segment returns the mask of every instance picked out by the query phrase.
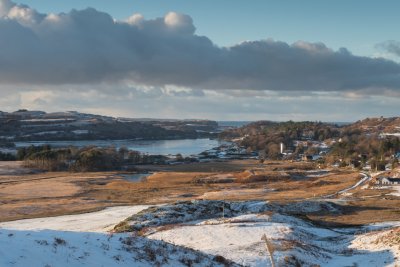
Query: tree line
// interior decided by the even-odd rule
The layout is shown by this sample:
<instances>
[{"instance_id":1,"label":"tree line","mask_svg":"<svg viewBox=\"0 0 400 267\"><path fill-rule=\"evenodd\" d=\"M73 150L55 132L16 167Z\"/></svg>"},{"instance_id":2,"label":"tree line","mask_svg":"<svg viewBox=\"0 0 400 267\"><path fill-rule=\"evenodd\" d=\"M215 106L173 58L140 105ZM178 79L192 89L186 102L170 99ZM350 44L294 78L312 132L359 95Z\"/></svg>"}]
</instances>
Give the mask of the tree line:
<instances>
[{"instance_id":1,"label":"tree line","mask_svg":"<svg viewBox=\"0 0 400 267\"><path fill-rule=\"evenodd\" d=\"M16 159L23 160L25 167L35 168L50 171L72 171L76 172L97 171L119 170L130 167L137 164L157 164L164 163L166 159L166 156L156 155L149 155L141 153L137 151L133 151L123 147L118 149L114 147L101 148L92 146L81 148L72 147L66 148L53 148L47 144L42 146L32 146L24 148L20 148L17 153Z\"/></svg>"},{"instance_id":2,"label":"tree line","mask_svg":"<svg viewBox=\"0 0 400 267\"><path fill-rule=\"evenodd\" d=\"M338 162L344 166L351 164L357 167L365 166L367 162L375 169L380 169L384 168L385 164L390 163L395 167L398 163L398 159L392 156L400 151L400 139L395 136L387 136L383 137L379 135L379 126L375 132L366 132L362 130L362 125L355 124L358 126L351 125L342 127L333 124L318 122L294 122L292 121L284 122L258 121L237 129L230 130L222 133L220 138L231 139L242 137L238 144L251 151L259 151L260 158L281 159L280 148L280 143L284 144L285 148L289 148L293 152L290 157L294 158L301 154L310 155L318 154L320 152L317 147L312 146L312 141L323 141L330 144L329 152L324 157L323 162L332 164ZM307 145L294 145L294 140L300 140Z\"/></svg>"},{"instance_id":3,"label":"tree line","mask_svg":"<svg viewBox=\"0 0 400 267\"><path fill-rule=\"evenodd\" d=\"M313 153L311 146L305 148L302 146L294 147L294 141L297 140L311 141L312 140L323 141L330 138L338 137L340 134L339 128L337 125L318 122L309 122L311 121L299 122L290 121L284 122L258 121L237 129L235 129L221 133L220 137L224 139L231 139L240 137L244 137L238 144L251 151L259 151L262 156L271 159L281 159L280 148L280 143L284 144L285 148L293 149L294 155L305 153Z\"/></svg>"},{"instance_id":4,"label":"tree line","mask_svg":"<svg viewBox=\"0 0 400 267\"><path fill-rule=\"evenodd\" d=\"M362 167L369 163L372 169L384 169L386 164L390 163L395 168L398 164L398 159L394 155L400 151L400 138L393 136L381 137L377 134L368 134L363 133L358 129L351 129L343 132L340 139L330 147L331 149L325 160L329 163L340 161L343 165L347 164L351 164Z\"/></svg>"}]
</instances>

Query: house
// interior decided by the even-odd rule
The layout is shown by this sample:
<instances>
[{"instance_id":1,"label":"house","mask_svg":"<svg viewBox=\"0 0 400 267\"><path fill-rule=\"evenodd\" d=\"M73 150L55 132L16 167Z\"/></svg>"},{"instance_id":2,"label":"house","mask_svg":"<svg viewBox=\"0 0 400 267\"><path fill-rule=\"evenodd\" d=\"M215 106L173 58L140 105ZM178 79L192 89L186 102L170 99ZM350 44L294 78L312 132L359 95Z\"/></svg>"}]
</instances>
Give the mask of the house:
<instances>
[{"instance_id":1,"label":"house","mask_svg":"<svg viewBox=\"0 0 400 267\"><path fill-rule=\"evenodd\" d=\"M361 165L361 161L360 161L356 159L352 159L351 161L350 159L350 166L353 168L359 168Z\"/></svg>"},{"instance_id":2,"label":"house","mask_svg":"<svg viewBox=\"0 0 400 267\"><path fill-rule=\"evenodd\" d=\"M312 161L313 160L313 156L311 155L303 155L302 158L303 161Z\"/></svg>"},{"instance_id":3,"label":"house","mask_svg":"<svg viewBox=\"0 0 400 267\"><path fill-rule=\"evenodd\" d=\"M400 185L400 178L381 177L379 177L377 181L378 184L381 185Z\"/></svg>"},{"instance_id":4,"label":"house","mask_svg":"<svg viewBox=\"0 0 400 267\"><path fill-rule=\"evenodd\" d=\"M317 154L313 154L315 155L303 155L302 158L303 161L316 161L322 158L323 157Z\"/></svg>"},{"instance_id":5,"label":"house","mask_svg":"<svg viewBox=\"0 0 400 267\"><path fill-rule=\"evenodd\" d=\"M392 170L392 164L389 163L385 165L385 170L387 171Z\"/></svg>"},{"instance_id":6,"label":"house","mask_svg":"<svg viewBox=\"0 0 400 267\"><path fill-rule=\"evenodd\" d=\"M323 158L322 156L318 154L314 154L313 156L312 154L312 160L315 161L316 161Z\"/></svg>"}]
</instances>

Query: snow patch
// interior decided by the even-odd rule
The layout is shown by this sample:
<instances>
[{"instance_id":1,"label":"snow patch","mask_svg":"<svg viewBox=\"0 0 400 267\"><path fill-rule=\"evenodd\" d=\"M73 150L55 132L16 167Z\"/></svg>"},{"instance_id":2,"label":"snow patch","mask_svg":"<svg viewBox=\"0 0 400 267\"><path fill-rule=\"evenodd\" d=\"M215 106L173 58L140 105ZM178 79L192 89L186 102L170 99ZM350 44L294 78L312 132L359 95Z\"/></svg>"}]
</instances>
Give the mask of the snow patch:
<instances>
[{"instance_id":1,"label":"snow patch","mask_svg":"<svg viewBox=\"0 0 400 267\"><path fill-rule=\"evenodd\" d=\"M130 206L110 207L100 211L82 214L42 218L21 220L9 222L0 223L0 228L19 230L56 230L66 231L87 232L100 232L105 233L112 229L116 224L127 217L127 214L135 214L149 207L145 205L138 205L136 206Z\"/></svg>"},{"instance_id":2,"label":"snow patch","mask_svg":"<svg viewBox=\"0 0 400 267\"><path fill-rule=\"evenodd\" d=\"M119 234L109 235L101 233L68 232L62 231L28 231L0 230L0 266L11 266L16 267L39 266L74 267L89 266L105 266L109 267L118 266L133 266L137 267L164 266L226 266L218 261L224 261L224 259L209 255L200 252L166 243L162 241L148 239L140 237L133 237L127 234ZM226 261L229 266L237 266L236 264Z\"/></svg>"}]
</instances>

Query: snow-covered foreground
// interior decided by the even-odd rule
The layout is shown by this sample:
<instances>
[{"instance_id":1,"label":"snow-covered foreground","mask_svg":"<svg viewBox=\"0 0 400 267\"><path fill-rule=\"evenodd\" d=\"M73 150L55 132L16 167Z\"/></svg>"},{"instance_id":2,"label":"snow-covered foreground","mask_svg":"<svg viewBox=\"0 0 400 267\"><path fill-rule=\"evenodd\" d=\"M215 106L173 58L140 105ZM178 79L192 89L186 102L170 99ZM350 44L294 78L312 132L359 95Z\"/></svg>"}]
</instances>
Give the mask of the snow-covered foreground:
<instances>
[{"instance_id":1,"label":"snow-covered foreground","mask_svg":"<svg viewBox=\"0 0 400 267\"><path fill-rule=\"evenodd\" d=\"M160 231L148 236L153 239L162 240L172 243L186 246L200 250L210 254L221 255L243 265L250 266L269 266L269 256L264 243L261 238L265 232L270 239L283 239L289 230L289 228L282 224L269 222L269 216L243 215L228 219L212 220L202 221L193 225L178 227L165 231Z\"/></svg>"},{"instance_id":2,"label":"snow-covered foreground","mask_svg":"<svg viewBox=\"0 0 400 267\"><path fill-rule=\"evenodd\" d=\"M318 228L287 216L279 215L268 216L264 215L245 215L223 220L207 220L191 225L183 226L154 233L148 237L190 247L211 254L221 255L237 263L247 266L270 266L269 254L261 237L265 234L275 248L273 255L275 263L279 266L312 266L316 265L333 267L340 266L374 266L396 266L396 262L399 263L395 256L398 256L398 249L393 249L388 245L378 245L372 242L367 244L361 241L365 234L356 237L351 234L344 234L331 230ZM370 233L370 239L373 240L374 234Z\"/></svg>"},{"instance_id":3,"label":"snow-covered foreground","mask_svg":"<svg viewBox=\"0 0 400 267\"><path fill-rule=\"evenodd\" d=\"M144 205L139 205L135 206L126 206L112 207L96 212L73 215L69 215L45 218L30 219L8 222L0 223L0 228L3 228L19 230L44 230L42 229L51 230L71 231L80 232L106 232L110 230L119 222L125 219L130 215L135 214L149 207Z\"/></svg>"},{"instance_id":4,"label":"snow-covered foreground","mask_svg":"<svg viewBox=\"0 0 400 267\"><path fill-rule=\"evenodd\" d=\"M126 207L113 207L97 212L83 214L15 221L0 224L0 267L52 267L105 266L109 267L116 266L158 266L162 265L175 266L223 266L227 264L235 266L235 264L214 255L207 255L198 251L174 245L161 241L135 236L129 233L115 234L108 233L117 223L129 216L149 207L147 206L128 206Z\"/></svg>"},{"instance_id":5,"label":"snow-covered foreground","mask_svg":"<svg viewBox=\"0 0 400 267\"><path fill-rule=\"evenodd\" d=\"M399 222L369 225L361 228L331 229L321 228L290 214L315 212L319 210L338 212L338 207L331 203L310 201L283 206L260 202L189 201L148 208L144 211L145 206L127 207L117 207L98 212L78 215L9 222L0 225L0 266L130 266L233 266L237 265L252 266L271 266L271 261L262 236L265 234L273 249L273 256L276 266L311 266L315 264L322 266L399 266L400 237ZM122 218L128 218L118 225L120 230L129 232L109 234L104 231L112 224L116 224ZM139 232L142 236L136 236Z\"/></svg>"},{"instance_id":6,"label":"snow-covered foreground","mask_svg":"<svg viewBox=\"0 0 400 267\"><path fill-rule=\"evenodd\" d=\"M199 201L181 203L159 207L148 212L135 215L125 221L132 229L139 230L150 238L188 247L213 255L220 255L239 264L247 266L272 266L265 242L261 239L264 233L274 249L273 256L276 266L357 266L396 266L400 263L397 257L399 253L399 244L372 242L367 245L360 241L365 235L369 235L372 240L375 235L379 235L381 229L392 228L400 225L396 222L389 222L385 224L378 224L360 228L330 229L320 227L288 214L314 212L318 210L329 210L335 213L335 205L329 203L313 202L300 203L283 206L273 205L263 202L234 202L222 204L218 201Z\"/></svg>"},{"instance_id":7,"label":"snow-covered foreground","mask_svg":"<svg viewBox=\"0 0 400 267\"><path fill-rule=\"evenodd\" d=\"M64 267L93 266L99 267L126 266L159 266L163 265L174 266L187 266L191 264L194 266L225 266L219 258L188 249L163 242L140 237L130 237L129 234L121 234L109 235L101 233L70 232L45 230L39 231L0 230L0 267Z\"/></svg>"}]
</instances>

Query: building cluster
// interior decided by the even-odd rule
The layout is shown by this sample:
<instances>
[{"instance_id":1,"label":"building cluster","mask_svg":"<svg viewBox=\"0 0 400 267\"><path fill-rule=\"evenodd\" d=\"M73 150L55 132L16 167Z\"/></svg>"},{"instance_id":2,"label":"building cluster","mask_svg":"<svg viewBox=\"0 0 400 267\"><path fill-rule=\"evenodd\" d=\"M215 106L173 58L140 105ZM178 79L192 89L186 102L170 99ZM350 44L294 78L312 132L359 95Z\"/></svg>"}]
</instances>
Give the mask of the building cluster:
<instances>
[{"instance_id":1,"label":"building cluster","mask_svg":"<svg viewBox=\"0 0 400 267\"><path fill-rule=\"evenodd\" d=\"M400 178L396 178L392 177L382 176L383 177L378 177L376 181L376 184L381 186L394 185L400 186Z\"/></svg>"}]
</instances>

